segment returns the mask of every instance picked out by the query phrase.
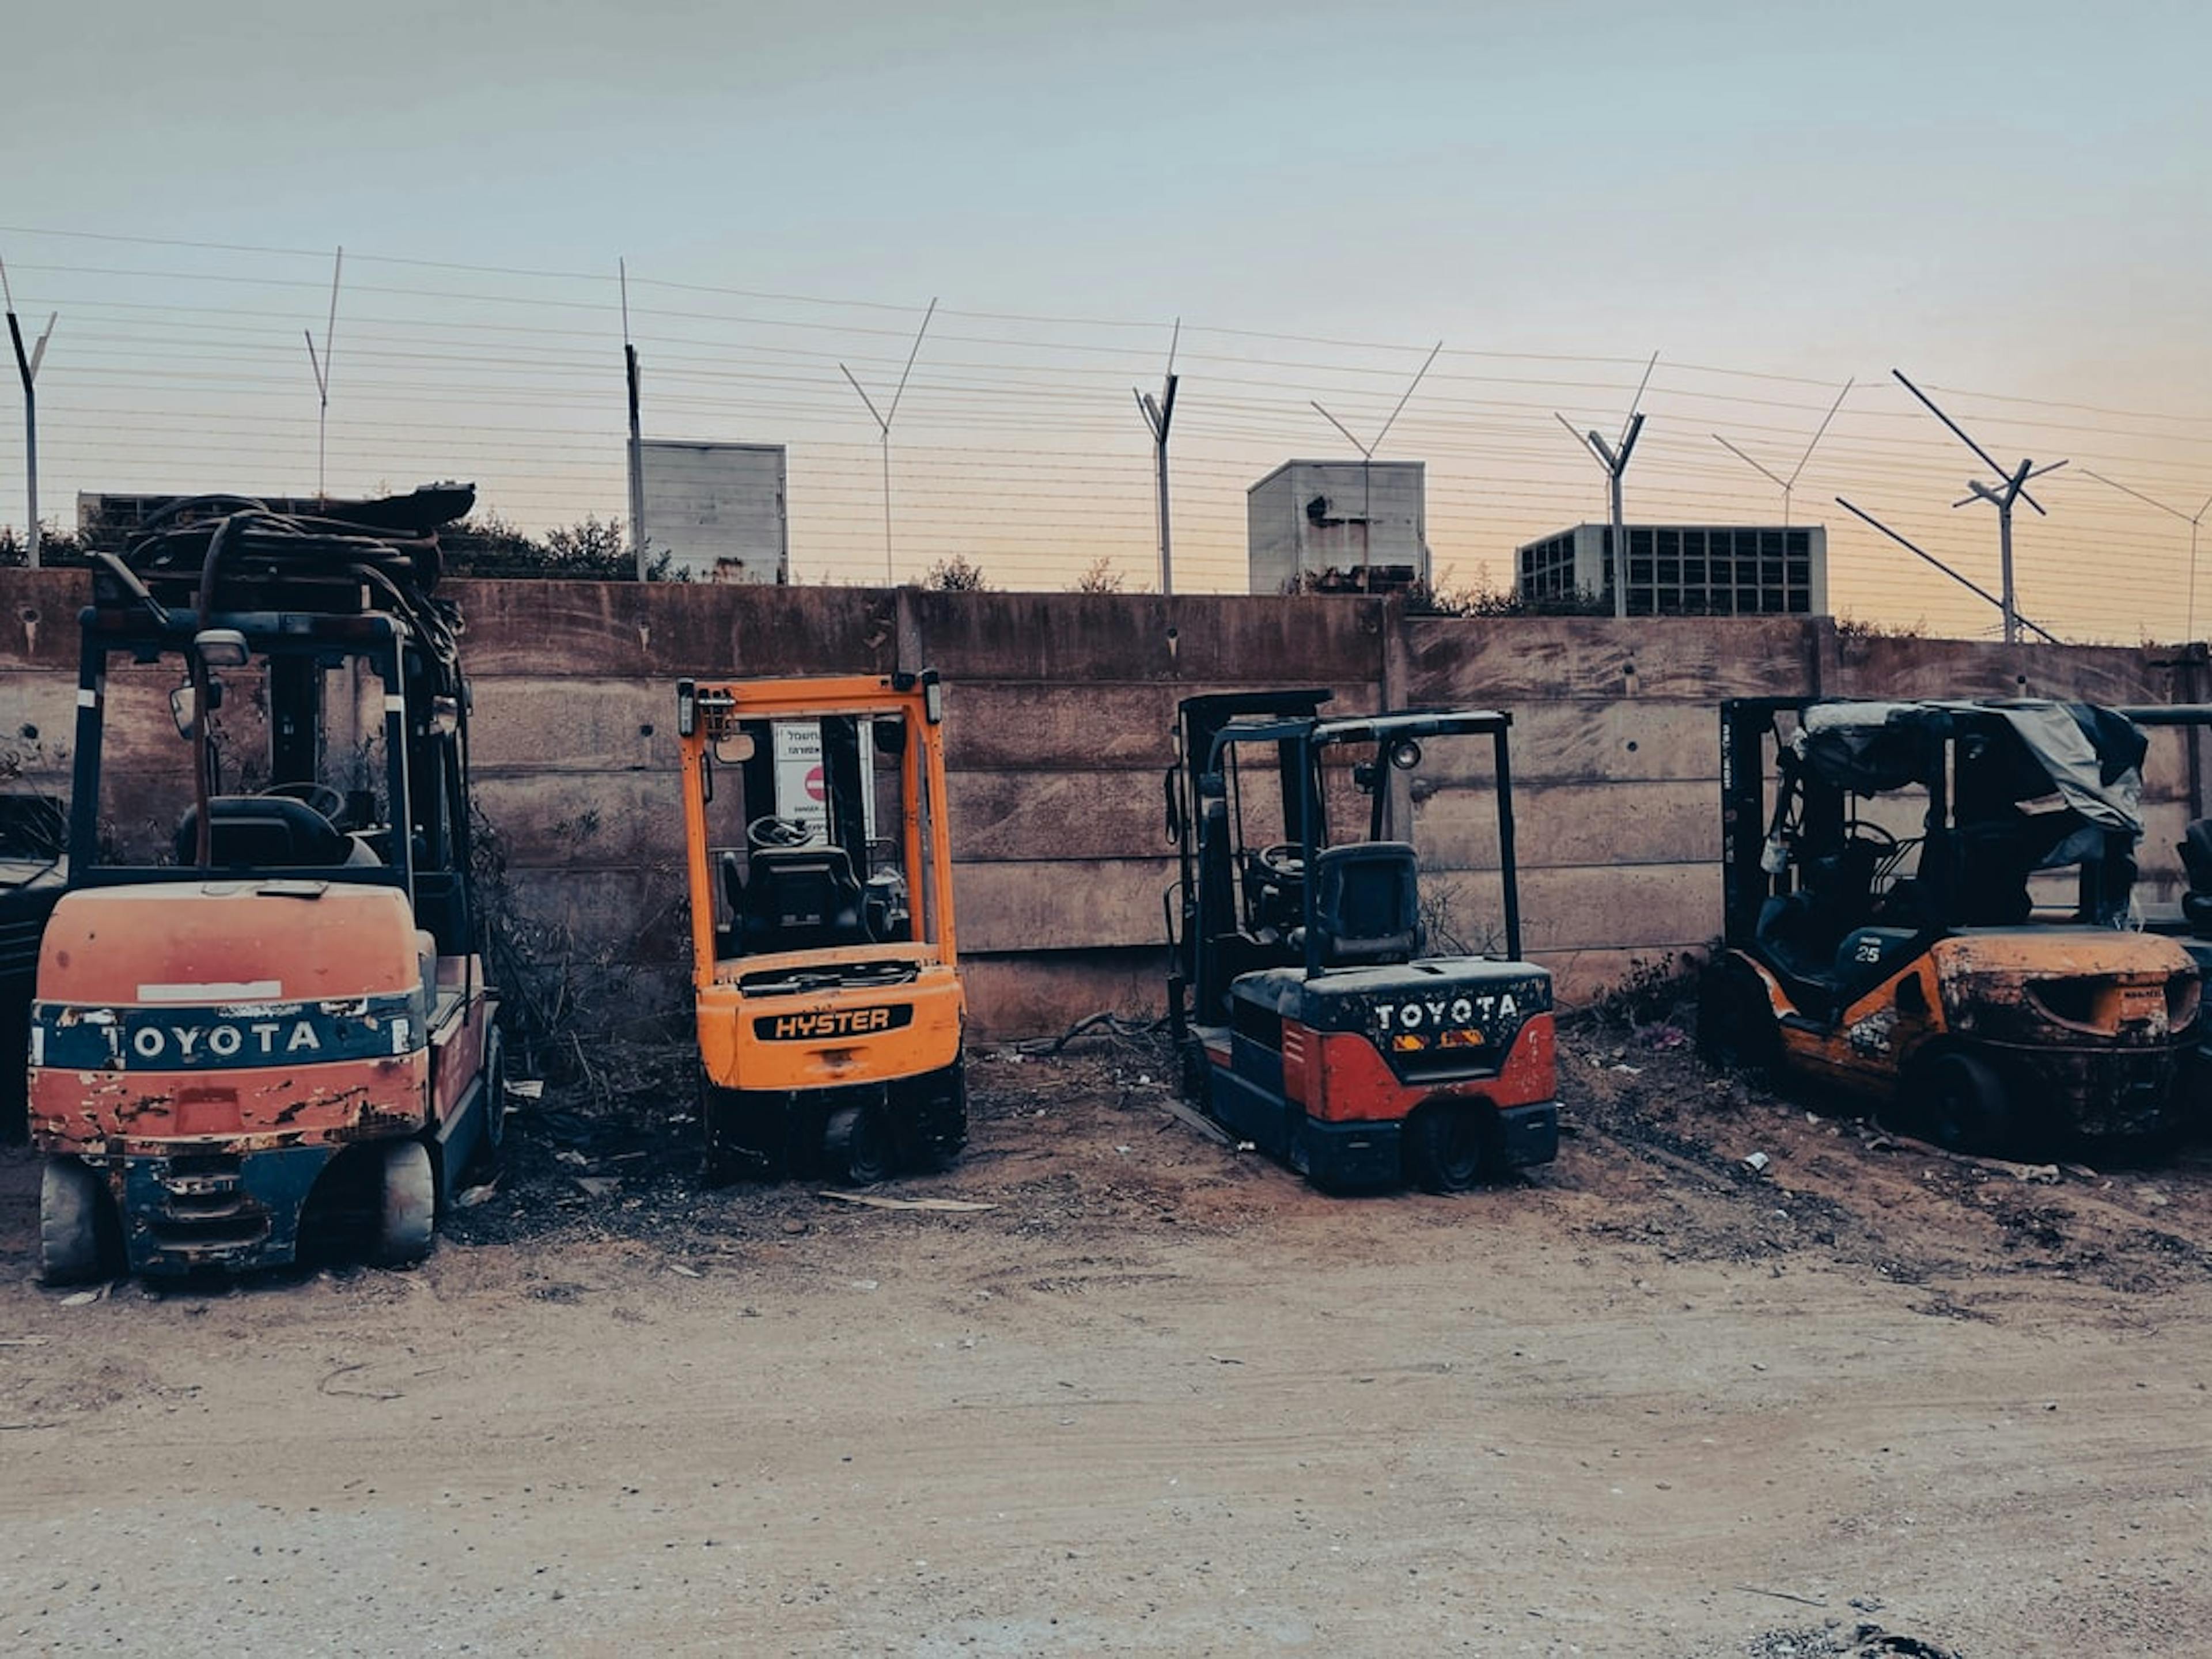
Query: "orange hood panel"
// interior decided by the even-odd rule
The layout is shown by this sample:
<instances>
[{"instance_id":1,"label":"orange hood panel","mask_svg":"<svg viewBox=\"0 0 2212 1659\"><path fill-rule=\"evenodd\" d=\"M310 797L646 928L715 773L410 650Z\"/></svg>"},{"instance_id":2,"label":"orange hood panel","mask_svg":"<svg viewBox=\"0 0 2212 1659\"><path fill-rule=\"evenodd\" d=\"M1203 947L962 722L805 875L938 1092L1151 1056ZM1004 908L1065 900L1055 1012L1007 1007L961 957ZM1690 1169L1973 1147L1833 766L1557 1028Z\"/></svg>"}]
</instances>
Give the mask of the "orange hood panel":
<instances>
[{"instance_id":1,"label":"orange hood panel","mask_svg":"<svg viewBox=\"0 0 2212 1659\"><path fill-rule=\"evenodd\" d=\"M422 983L417 934L410 904L397 887L336 883L276 881L264 879L176 882L77 890L60 899L44 933L36 994L39 1001L106 1006L261 1004L312 1001L416 991Z\"/></svg>"}]
</instances>

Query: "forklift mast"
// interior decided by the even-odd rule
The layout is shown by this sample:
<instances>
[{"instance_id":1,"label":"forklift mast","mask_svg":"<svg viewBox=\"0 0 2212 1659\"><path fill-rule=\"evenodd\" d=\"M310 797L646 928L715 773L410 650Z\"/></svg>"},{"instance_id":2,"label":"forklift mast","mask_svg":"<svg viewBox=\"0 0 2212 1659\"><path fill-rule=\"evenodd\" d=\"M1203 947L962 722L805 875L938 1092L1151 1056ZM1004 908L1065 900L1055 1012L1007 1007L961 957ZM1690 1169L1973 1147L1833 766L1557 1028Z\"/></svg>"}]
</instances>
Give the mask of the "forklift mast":
<instances>
[{"instance_id":1,"label":"forklift mast","mask_svg":"<svg viewBox=\"0 0 2212 1659\"><path fill-rule=\"evenodd\" d=\"M1206 949L1206 942L1235 931L1234 887L1225 780L1207 769L1215 762L1218 740L1232 724L1312 721L1334 694L1324 689L1207 695L1183 700L1178 709L1176 762L1164 774L1168 836L1179 850L1178 905L1169 916L1169 936L1176 969L1170 989L1174 1018L1181 1018L1185 990L1194 989L1200 1009L1219 1006L1226 994L1228 978L1218 951ZM1309 750L1300 738L1285 737L1277 745L1281 814L1287 839L1306 841Z\"/></svg>"}]
</instances>

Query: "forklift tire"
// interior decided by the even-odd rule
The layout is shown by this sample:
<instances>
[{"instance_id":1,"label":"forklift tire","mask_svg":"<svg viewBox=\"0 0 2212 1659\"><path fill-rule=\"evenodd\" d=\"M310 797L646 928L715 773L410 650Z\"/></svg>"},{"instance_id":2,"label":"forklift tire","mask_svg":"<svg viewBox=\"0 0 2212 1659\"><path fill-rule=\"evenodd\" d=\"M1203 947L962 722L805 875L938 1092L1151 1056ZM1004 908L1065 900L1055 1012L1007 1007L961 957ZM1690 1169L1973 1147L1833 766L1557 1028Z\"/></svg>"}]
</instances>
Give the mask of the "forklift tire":
<instances>
[{"instance_id":1,"label":"forklift tire","mask_svg":"<svg viewBox=\"0 0 2212 1659\"><path fill-rule=\"evenodd\" d=\"M434 1224L436 1195L432 1159L424 1144L412 1139L389 1144L382 1151L382 1180L372 1261L380 1267L396 1267L420 1261L430 1250Z\"/></svg>"},{"instance_id":2,"label":"forklift tire","mask_svg":"<svg viewBox=\"0 0 2212 1659\"><path fill-rule=\"evenodd\" d=\"M1953 1152L2012 1156L2022 1152L2020 1120L2002 1078L1985 1061L1963 1051L1951 1050L1936 1055L1917 1070L1909 1085L1908 1109L1930 1140Z\"/></svg>"},{"instance_id":3,"label":"forklift tire","mask_svg":"<svg viewBox=\"0 0 2212 1659\"><path fill-rule=\"evenodd\" d=\"M1698 1054L1709 1064L1760 1073L1778 1064L1781 1056L1781 1035L1764 981L1745 962L1731 957L1708 965L1700 976L1696 1037Z\"/></svg>"},{"instance_id":4,"label":"forklift tire","mask_svg":"<svg viewBox=\"0 0 2212 1659\"><path fill-rule=\"evenodd\" d=\"M823 1138L824 1164L831 1177L851 1186L864 1187L878 1183L892 1174L893 1146L883 1110L874 1106L844 1106L831 1112L825 1121Z\"/></svg>"},{"instance_id":5,"label":"forklift tire","mask_svg":"<svg viewBox=\"0 0 2212 1659\"><path fill-rule=\"evenodd\" d=\"M1178 1056L1178 1080L1182 1097L1188 1104L1201 1111L1210 1111L1212 1065L1203 1045L1194 1036L1181 1040Z\"/></svg>"},{"instance_id":6,"label":"forklift tire","mask_svg":"<svg viewBox=\"0 0 2212 1659\"><path fill-rule=\"evenodd\" d=\"M42 1171L40 1208L41 1282L55 1286L82 1283L106 1276L122 1267L119 1223L104 1183L92 1170L70 1157L46 1159Z\"/></svg>"},{"instance_id":7,"label":"forklift tire","mask_svg":"<svg viewBox=\"0 0 2212 1659\"><path fill-rule=\"evenodd\" d=\"M483 1072L484 1093L483 1107L483 1121L480 1143L480 1161L487 1169L495 1163L502 1143L507 1109L503 1045L500 1031L494 1026L488 1034Z\"/></svg>"},{"instance_id":8,"label":"forklift tire","mask_svg":"<svg viewBox=\"0 0 2212 1659\"><path fill-rule=\"evenodd\" d=\"M1402 1133L1407 1179L1423 1191L1442 1194L1462 1192L1473 1187L1486 1174L1488 1163L1487 1127L1481 1110L1468 1103L1438 1100L1418 1108L1406 1121Z\"/></svg>"}]
</instances>

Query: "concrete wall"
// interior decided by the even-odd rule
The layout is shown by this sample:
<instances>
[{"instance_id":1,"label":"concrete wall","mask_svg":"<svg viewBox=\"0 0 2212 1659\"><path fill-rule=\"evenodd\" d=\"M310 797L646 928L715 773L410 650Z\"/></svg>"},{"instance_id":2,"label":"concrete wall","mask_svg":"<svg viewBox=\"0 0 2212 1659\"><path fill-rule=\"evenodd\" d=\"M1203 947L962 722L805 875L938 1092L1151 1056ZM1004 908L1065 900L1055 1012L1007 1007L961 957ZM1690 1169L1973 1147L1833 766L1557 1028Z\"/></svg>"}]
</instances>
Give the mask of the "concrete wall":
<instances>
[{"instance_id":1,"label":"concrete wall","mask_svg":"<svg viewBox=\"0 0 2212 1659\"><path fill-rule=\"evenodd\" d=\"M634 1002L672 994L683 926L672 686L678 676L939 668L949 681L949 782L961 931L977 1021L989 1036L1056 1030L1092 1009L1157 1006L1161 983L1162 893L1173 877L1159 790L1176 700L1201 690L1292 684L1331 686L1346 713L1390 704L1478 703L1512 709L1525 939L1573 1000L1600 991L1636 960L1704 945L1719 928L1717 700L1735 695L2057 695L2118 703L2197 700L2205 670L2158 648L2038 647L1844 635L1820 618L1659 620L1407 618L1394 602L1345 597L1128 596L492 581L452 585L466 617L480 808L501 836L513 902L547 947L635 981ZM66 792L81 573L0 571L0 769ZM2157 736L2143 861L2154 897L2171 896L2191 774L2181 738Z\"/></svg>"}]
</instances>

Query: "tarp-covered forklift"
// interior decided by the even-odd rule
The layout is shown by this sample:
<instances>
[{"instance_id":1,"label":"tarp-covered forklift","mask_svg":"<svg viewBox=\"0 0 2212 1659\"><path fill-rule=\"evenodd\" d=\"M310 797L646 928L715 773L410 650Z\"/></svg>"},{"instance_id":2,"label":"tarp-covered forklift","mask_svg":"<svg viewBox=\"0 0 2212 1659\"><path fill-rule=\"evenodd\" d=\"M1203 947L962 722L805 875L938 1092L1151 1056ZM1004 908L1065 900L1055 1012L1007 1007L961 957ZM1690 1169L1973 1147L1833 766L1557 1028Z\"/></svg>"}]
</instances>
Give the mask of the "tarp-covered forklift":
<instances>
[{"instance_id":1,"label":"tarp-covered forklift","mask_svg":"<svg viewBox=\"0 0 2212 1659\"><path fill-rule=\"evenodd\" d=\"M145 1274L256 1268L293 1261L305 1237L400 1264L428 1250L437 1208L470 1160L497 1145L504 1103L500 1046L471 875L467 711L453 608L437 597L438 526L466 513L473 490L445 485L313 518L277 514L241 497L185 500L150 520L124 555L98 555L82 629L66 889L46 927L29 1035L31 1133L45 1158L41 1200L42 1270L52 1283L129 1268Z\"/></svg>"},{"instance_id":2,"label":"tarp-covered forklift","mask_svg":"<svg viewBox=\"0 0 2212 1659\"><path fill-rule=\"evenodd\" d=\"M1194 696L1179 704L1176 763L1165 775L1167 830L1179 853L1179 881L1169 894L1170 1009L1188 1094L1209 1115L1329 1190L1413 1184L1447 1192L1555 1157L1558 1133L1552 979L1545 969L1522 960L1506 714L1473 710L1322 718L1328 691L1294 690Z\"/></svg>"},{"instance_id":3,"label":"tarp-covered forklift","mask_svg":"<svg viewBox=\"0 0 2212 1659\"><path fill-rule=\"evenodd\" d=\"M677 695L703 1114L709 1180L820 1173L859 1186L951 1161L965 1141L964 1001L957 959L942 733L944 689L933 670L890 676L680 682Z\"/></svg>"},{"instance_id":4,"label":"tarp-covered forklift","mask_svg":"<svg viewBox=\"0 0 2212 1659\"><path fill-rule=\"evenodd\" d=\"M2200 975L2179 944L2130 928L2145 737L2112 709L2052 702L1883 702L1758 698L1721 706L1724 945L1701 988L1700 1043L1711 1058L1795 1072L1872 1099L1893 1124L1954 1149L2024 1155L2071 1139L2156 1136L2185 1126L2190 1109L2174 1085L2179 1059L2197 1034Z\"/></svg>"}]
</instances>

